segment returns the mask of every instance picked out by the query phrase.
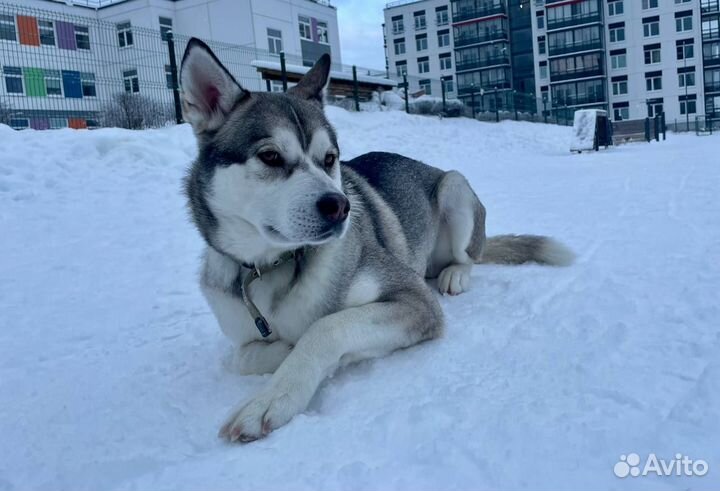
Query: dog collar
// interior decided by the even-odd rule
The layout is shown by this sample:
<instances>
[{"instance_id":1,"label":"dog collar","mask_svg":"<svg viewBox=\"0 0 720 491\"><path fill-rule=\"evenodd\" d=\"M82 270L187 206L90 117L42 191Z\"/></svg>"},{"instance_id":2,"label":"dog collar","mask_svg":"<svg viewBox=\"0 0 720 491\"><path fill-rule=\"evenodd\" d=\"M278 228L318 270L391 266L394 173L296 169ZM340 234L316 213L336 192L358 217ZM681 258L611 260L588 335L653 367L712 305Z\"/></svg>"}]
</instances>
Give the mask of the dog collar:
<instances>
[{"instance_id":1,"label":"dog collar","mask_svg":"<svg viewBox=\"0 0 720 491\"><path fill-rule=\"evenodd\" d=\"M262 278L262 274L266 274L276 269L287 262L300 256L299 251L289 251L284 253L266 267L260 268L254 264L242 263L242 266L252 271L243 279L242 290L242 298L245 305L254 320L255 324L263 338L268 337L272 332L269 324L257 307L250 298L249 285L254 281Z\"/></svg>"}]
</instances>

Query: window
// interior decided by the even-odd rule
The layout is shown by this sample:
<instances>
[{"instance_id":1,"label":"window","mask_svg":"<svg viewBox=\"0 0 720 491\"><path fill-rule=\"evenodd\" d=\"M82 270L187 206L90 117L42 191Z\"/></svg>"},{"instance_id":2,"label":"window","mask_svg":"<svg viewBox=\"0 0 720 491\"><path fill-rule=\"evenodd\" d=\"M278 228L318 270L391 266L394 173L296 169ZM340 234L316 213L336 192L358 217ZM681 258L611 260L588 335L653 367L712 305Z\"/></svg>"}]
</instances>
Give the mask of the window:
<instances>
[{"instance_id":1,"label":"window","mask_svg":"<svg viewBox=\"0 0 720 491\"><path fill-rule=\"evenodd\" d=\"M690 39L680 40L676 41L677 60L691 59L694 58L694 41L691 37Z\"/></svg>"},{"instance_id":2,"label":"window","mask_svg":"<svg viewBox=\"0 0 720 491\"><path fill-rule=\"evenodd\" d=\"M624 95L628 94L628 76L619 76L617 77L612 77L611 81L612 85L612 94L615 96Z\"/></svg>"},{"instance_id":3,"label":"window","mask_svg":"<svg viewBox=\"0 0 720 491\"><path fill-rule=\"evenodd\" d=\"M123 71L123 77L125 92L128 93L139 93L139 81L138 74L136 69L129 70Z\"/></svg>"},{"instance_id":4,"label":"window","mask_svg":"<svg viewBox=\"0 0 720 491\"><path fill-rule=\"evenodd\" d=\"M405 54L406 50L405 38L398 38L393 41L394 47L394 51L395 55L400 55Z\"/></svg>"},{"instance_id":5,"label":"window","mask_svg":"<svg viewBox=\"0 0 720 491\"><path fill-rule=\"evenodd\" d=\"M675 0L675 4L689 3L693 0Z\"/></svg>"},{"instance_id":6,"label":"window","mask_svg":"<svg viewBox=\"0 0 720 491\"><path fill-rule=\"evenodd\" d=\"M659 17L652 17L643 19L643 36L646 37L659 36Z\"/></svg>"},{"instance_id":7,"label":"window","mask_svg":"<svg viewBox=\"0 0 720 491\"><path fill-rule=\"evenodd\" d=\"M3 71L5 82L6 90L8 94L24 94L22 71L20 67L3 66Z\"/></svg>"},{"instance_id":8,"label":"window","mask_svg":"<svg viewBox=\"0 0 720 491\"><path fill-rule=\"evenodd\" d=\"M452 69L452 60L451 53L450 53L439 54L439 58L440 70L447 70Z\"/></svg>"},{"instance_id":9,"label":"window","mask_svg":"<svg viewBox=\"0 0 720 491\"><path fill-rule=\"evenodd\" d=\"M56 70L44 70L44 78L46 87L46 91L48 96L62 96L62 81L60 71Z\"/></svg>"},{"instance_id":10,"label":"window","mask_svg":"<svg viewBox=\"0 0 720 491\"><path fill-rule=\"evenodd\" d=\"M547 62L543 61L544 62L540 62L539 69L539 75L541 79L547 79L548 77L548 71Z\"/></svg>"},{"instance_id":11,"label":"window","mask_svg":"<svg viewBox=\"0 0 720 491\"><path fill-rule=\"evenodd\" d=\"M645 10L651 9L658 8L658 0L642 0L642 9Z\"/></svg>"},{"instance_id":12,"label":"window","mask_svg":"<svg viewBox=\"0 0 720 491\"><path fill-rule=\"evenodd\" d=\"M0 14L0 40L17 41L17 35L15 23L15 19L13 15Z\"/></svg>"},{"instance_id":13,"label":"window","mask_svg":"<svg viewBox=\"0 0 720 491\"><path fill-rule=\"evenodd\" d=\"M83 97L94 97L97 95L96 91L95 78L95 74L86 72L81 74L81 79L82 93Z\"/></svg>"},{"instance_id":14,"label":"window","mask_svg":"<svg viewBox=\"0 0 720 491\"><path fill-rule=\"evenodd\" d=\"M446 93L454 92L454 84L453 77L451 76L447 76L442 79L442 82Z\"/></svg>"},{"instance_id":15,"label":"window","mask_svg":"<svg viewBox=\"0 0 720 491\"><path fill-rule=\"evenodd\" d=\"M50 118L49 123L50 130L51 129L58 129L67 128L68 126L68 122L66 118L60 118L56 117L54 118Z\"/></svg>"},{"instance_id":16,"label":"window","mask_svg":"<svg viewBox=\"0 0 720 491\"><path fill-rule=\"evenodd\" d=\"M267 29L268 49L271 54L279 55L283 51L282 32L279 30L268 28Z\"/></svg>"},{"instance_id":17,"label":"window","mask_svg":"<svg viewBox=\"0 0 720 491\"><path fill-rule=\"evenodd\" d=\"M317 21L317 30L318 42L325 44L329 44L328 30L328 26L327 22L323 21Z\"/></svg>"},{"instance_id":18,"label":"window","mask_svg":"<svg viewBox=\"0 0 720 491\"><path fill-rule=\"evenodd\" d=\"M419 88L424 91L426 95L430 95L432 94L431 85L431 81L427 79L424 79L419 81Z\"/></svg>"},{"instance_id":19,"label":"window","mask_svg":"<svg viewBox=\"0 0 720 491\"><path fill-rule=\"evenodd\" d=\"M625 27L624 23L613 24L609 25L609 35L611 43L617 42L621 42L625 40Z\"/></svg>"},{"instance_id":20,"label":"window","mask_svg":"<svg viewBox=\"0 0 720 491\"><path fill-rule=\"evenodd\" d=\"M611 69L615 70L627 68L627 60L626 49L616 50L610 52Z\"/></svg>"},{"instance_id":21,"label":"window","mask_svg":"<svg viewBox=\"0 0 720 491\"><path fill-rule=\"evenodd\" d=\"M716 18L709 18L711 19L703 20L701 27L703 41L718 37L719 28L720 24L720 19Z\"/></svg>"},{"instance_id":22,"label":"window","mask_svg":"<svg viewBox=\"0 0 720 491\"><path fill-rule=\"evenodd\" d=\"M430 71L429 66L429 58L427 57L422 57L417 59L418 67L418 72L421 73L427 73Z\"/></svg>"},{"instance_id":23,"label":"window","mask_svg":"<svg viewBox=\"0 0 720 491\"><path fill-rule=\"evenodd\" d=\"M655 91L662 90L662 79L661 72L648 72L645 74L646 80L646 91Z\"/></svg>"},{"instance_id":24,"label":"window","mask_svg":"<svg viewBox=\"0 0 720 491\"><path fill-rule=\"evenodd\" d=\"M436 7L436 22L437 26L443 26L449 24L448 7L446 6Z\"/></svg>"},{"instance_id":25,"label":"window","mask_svg":"<svg viewBox=\"0 0 720 491\"><path fill-rule=\"evenodd\" d=\"M21 130L29 128L29 119L27 118L11 118L9 122L10 127L16 130Z\"/></svg>"},{"instance_id":26,"label":"window","mask_svg":"<svg viewBox=\"0 0 720 491\"><path fill-rule=\"evenodd\" d=\"M624 13L624 5L623 0L617 0L613 1L608 1L608 10L609 16L613 16L620 15Z\"/></svg>"},{"instance_id":27,"label":"window","mask_svg":"<svg viewBox=\"0 0 720 491\"><path fill-rule=\"evenodd\" d=\"M311 23L309 18L304 16L299 16L299 31L301 39L312 40L311 27Z\"/></svg>"},{"instance_id":28,"label":"window","mask_svg":"<svg viewBox=\"0 0 720 491\"><path fill-rule=\"evenodd\" d=\"M614 120L616 121L629 120L629 102L621 102L619 103L613 103L613 110Z\"/></svg>"},{"instance_id":29,"label":"window","mask_svg":"<svg viewBox=\"0 0 720 491\"><path fill-rule=\"evenodd\" d=\"M648 45L644 46L644 62L647 66L647 64L656 64L661 62L661 44L655 44L653 45Z\"/></svg>"},{"instance_id":30,"label":"window","mask_svg":"<svg viewBox=\"0 0 720 491\"><path fill-rule=\"evenodd\" d=\"M692 31L693 25L692 11L681 12L675 13L676 32L681 32Z\"/></svg>"},{"instance_id":31,"label":"window","mask_svg":"<svg viewBox=\"0 0 720 491\"><path fill-rule=\"evenodd\" d=\"M117 24L116 28L117 28L118 41L121 48L131 46L135 43L133 41L133 36L130 22L125 22L123 23Z\"/></svg>"},{"instance_id":32,"label":"window","mask_svg":"<svg viewBox=\"0 0 720 491\"><path fill-rule=\"evenodd\" d=\"M423 51L428 49L427 34L419 34L421 35L416 35L416 50L419 51Z\"/></svg>"},{"instance_id":33,"label":"window","mask_svg":"<svg viewBox=\"0 0 720 491\"><path fill-rule=\"evenodd\" d=\"M279 93L283 92L283 86L282 81L274 80L270 82L270 91L273 92Z\"/></svg>"},{"instance_id":34,"label":"window","mask_svg":"<svg viewBox=\"0 0 720 491\"><path fill-rule=\"evenodd\" d=\"M75 25L74 28L75 33L76 45L77 49L90 50L90 42L89 29L87 26L83 26Z\"/></svg>"},{"instance_id":35,"label":"window","mask_svg":"<svg viewBox=\"0 0 720 491\"><path fill-rule=\"evenodd\" d=\"M163 41L167 41L167 34L172 31L173 26L173 22L171 18L164 17L160 16L159 19L161 38Z\"/></svg>"},{"instance_id":36,"label":"window","mask_svg":"<svg viewBox=\"0 0 720 491\"><path fill-rule=\"evenodd\" d=\"M692 94L687 96L679 96L680 113L681 115L692 114L696 114L697 110L696 100L698 95Z\"/></svg>"},{"instance_id":37,"label":"window","mask_svg":"<svg viewBox=\"0 0 720 491\"><path fill-rule=\"evenodd\" d=\"M544 29L545 25L545 23L544 12L540 11L539 10L536 14L537 26L538 29Z\"/></svg>"},{"instance_id":38,"label":"window","mask_svg":"<svg viewBox=\"0 0 720 491\"><path fill-rule=\"evenodd\" d=\"M54 25L52 21L38 20L38 24L40 37L40 41L41 45L51 46L55 46L55 36Z\"/></svg>"},{"instance_id":39,"label":"window","mask_svg":"<svg viewBox=\"0 0 720 491\"><path fill-rule=\"evenodd\" d=\"M392 17L392 30L393 34L400 34L404 33L404 23L402 15L398 16L396 16Z\"/></svg>"},{"instance_id":40,"label":"window","mask_svg":"<svg viewBox=\"0 0 720 491\"><path fill-rule=\"evenodd\" d=\"M546 52L546 38L545 36L542 36L538 37L538 50L539 54L545 54Z\"/></svg>"},{"instance_id":41,"label":"window","mask_svg":"<svg viewBox=\"0 0 720 491\"><path fill-rule=\"evenodd\" d=\"M678 68L678 84L680 88L689 87L694 87L696 83L695 80L695 67L689 67L685 68Z\"/></svg>"},{"instance_id":42,"label":"window","mask_svg":"<svg viewBox=\"0 0 720 491\"><path fill-rule=\"evenodd\" d=\"M450 45L450 41L449 30L444 30L442 31L438 31L438 47L446 47Z\"/></svg>"},{"instance_id":43,"label":"window","mask_svg":"<svg viewBox=\"0 0 720 491\"><path fill-rule=\"evenodd\" d=\"M414 19L415 29L418 30L424 30L426 27L426 17L424 9L423 11L414 12Z\"/></svg>"},{"instance_id":44,"label":"window","mask_svg":"<svg viewBox=\"0 0 720 491\"><path fill-rule=\"evenodd\" d=\"M647 102L648 116L652 118L658 116L664 112L663 107L663 98L657 99L652 99Z\"/></svg>"},{"instance_id":45,"label":"window","mask_svg":"<svg viewBox=\"0 0 720 491\"><path fill-rule=\"evenodd\" d=\"M397 62L396 63L396 72L398 77L402 77L403 75L407 73L407 62L405 61L399 61Z\"/></svg>"}]
</instances>

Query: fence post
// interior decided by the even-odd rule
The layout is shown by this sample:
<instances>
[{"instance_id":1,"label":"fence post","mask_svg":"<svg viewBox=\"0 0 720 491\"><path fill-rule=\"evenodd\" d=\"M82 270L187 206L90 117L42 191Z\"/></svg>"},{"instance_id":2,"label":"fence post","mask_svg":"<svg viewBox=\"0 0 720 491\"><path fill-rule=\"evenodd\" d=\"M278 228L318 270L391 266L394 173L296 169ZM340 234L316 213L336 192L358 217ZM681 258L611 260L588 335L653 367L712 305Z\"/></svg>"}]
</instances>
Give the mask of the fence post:
<instances>
[{"instance_id":1,"label":"fence post","mask_svg":"<svg viewBox=\"0 0 720 491\"><path fill-rule=\"evenodd\" d=\"M543 105L543 109L544 123L547 124L548 120L547 106L547 102L548 102L546 97L543 97L543 101L542 99Z\"/></svg>"},{"instance_id":2,"label":"fence post","mask_svg":"<svg viewBox=\"0 0 720 491\"><path fill-rule=\"evenodd\" d=\"M645 131L645 138L647 142L651 142L650 133L650 118L646 116L645 121L644 129Z\"/></svg>"},{"instance_id":3,"label":"fence post","mask_svg":"<svg viewBox=\"0 0 720 491\"><path fill-rule=\"evenodd\" d=\"M512 94L513 106L515 115L515 119L517 122L518 118L517 99L517 95L516 90L513 90Z\"/></svg>"},{"instance_id":4,"label":"fence post","mask_svg":"<svg viewBox=\"0 0 720 491\"><path fill-rule=\"evenodd\" d=\"M359 94L357 74L357 70L355 65L352 66L353 80L353 94L355 107L355 111L358 112L360 111L359 100Z\"/></svg>"},{"instance_id":5,"label":"fence post","mask_svg":"<svg viewBox=\"0 0 720 491\"><path fill-rule=\"evenodd\" d=\"M405 97L405 104L406 114L410 114L409 106L408 91L408 84L407 75L405 71L403 74L404 91Z\"/></svg>"},{"instance_id":6,"label":"fence post","mask_svg":"<svg viewBox=\"0 0 720 491\"><path fill-rule=\"evenodd\" d=\"M284 50L280 52L281 73L281 77L283 89L283 92L287 92L287 78L286 63Z\"/></svg>"},{"instance_id":7,"label":"fence post","mask_svg":"<svg viewBox=\"0 0 720 491\"><path fill-rule=\"evenodd\" d=\"M656 113L653 119L654 119L654 136L655 140L659 142L660 141L659 137L660 121L659 114Z\"/></svg>"},{"instance_id":8,"label":"fence post","mask_svg":"<svg viewBox=\"0 0 720 491\"><path fill-rule=\"evenodd\" d=\"M497 97L498 93L498 89L496 85L494 92L495 112L496 118L496 122L500 122L499 113L499 101Z\"/></svg>"},{"instance_id":9,"label":"fence post","mask_svg":"<svg viewBox=\"0 0 720 491\"><path fill-rule=\"evenodd\" d=\"M182 116L182 111L179 90L178 77L177 62L175 52L174 38L172 31L168 31L166 36L169 54L169 59L171 71L171 77L176 123L181 125L183 121Z\"/></svg>"},{"instance_id":10,"label":"fence post","mask_svg":"<svg viewBox=\"0 0 720 491\"><path fill-rule=\"evenodd\" d=\"M475 119L476 117L475 97L475 94L474 87L472 88L471 97L471 102L472 118Z\"/></svg>"},{"instance_id":11,"label":"fence post","mask_svg":"<svg viewBox=\"0 0 720 491\"><path fill-rule=\"evenodd\" d=\"M666 123L665 114L663 111L661 114L661 128L663 141L667 140L666 139Z\"/></svg>"}]
</instances>

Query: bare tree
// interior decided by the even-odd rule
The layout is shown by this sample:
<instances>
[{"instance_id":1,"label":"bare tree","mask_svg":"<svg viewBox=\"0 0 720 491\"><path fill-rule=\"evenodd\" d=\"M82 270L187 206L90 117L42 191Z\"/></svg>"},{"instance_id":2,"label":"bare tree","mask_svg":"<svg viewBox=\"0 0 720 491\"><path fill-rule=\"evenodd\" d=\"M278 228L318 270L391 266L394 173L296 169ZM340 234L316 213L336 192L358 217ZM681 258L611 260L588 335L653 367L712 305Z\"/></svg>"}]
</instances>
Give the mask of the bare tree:
<instances>
[{"instance_id":1,"label":"bare tree","mask_svg":"<svg viewBox=\"0 0 720 491\"><path fill-rule=\"evenodd\" d=\"M142 129L160 127L174 121L174 111L172 105L159 102L138 94L121 93L115 95L112 101L103 108L101 119L102 126L109 127L116 127L128 129Z\"/></svg>"}]
</instances>

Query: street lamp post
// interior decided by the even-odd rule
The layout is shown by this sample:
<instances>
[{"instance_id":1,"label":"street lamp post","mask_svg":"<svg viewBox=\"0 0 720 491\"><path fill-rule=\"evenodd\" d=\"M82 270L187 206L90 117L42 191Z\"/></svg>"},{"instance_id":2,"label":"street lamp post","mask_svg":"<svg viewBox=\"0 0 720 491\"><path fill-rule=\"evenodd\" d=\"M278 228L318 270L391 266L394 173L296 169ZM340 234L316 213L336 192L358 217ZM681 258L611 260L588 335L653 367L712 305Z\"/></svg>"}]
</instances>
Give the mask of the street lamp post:
<instances>
[{"instance_id":1,"label":"street lamp post","mask_svg":"<svg viewBox=\"0 0 720 491\"><path fill-rule=\"evenodd\" d=\"M470 86L471 90L471 104L472 116L474 120L476 116L475 105L475 85L473 82Z\"/></svg>"}]
</instances>

